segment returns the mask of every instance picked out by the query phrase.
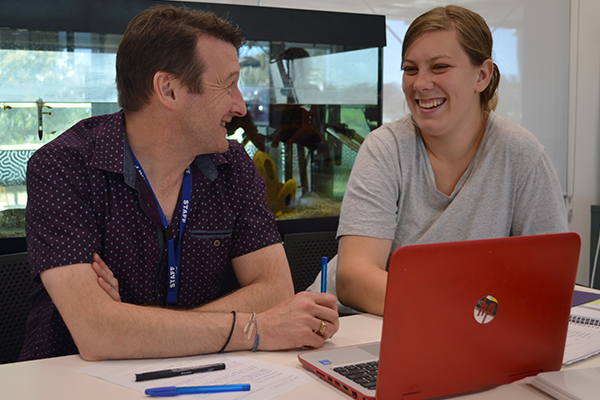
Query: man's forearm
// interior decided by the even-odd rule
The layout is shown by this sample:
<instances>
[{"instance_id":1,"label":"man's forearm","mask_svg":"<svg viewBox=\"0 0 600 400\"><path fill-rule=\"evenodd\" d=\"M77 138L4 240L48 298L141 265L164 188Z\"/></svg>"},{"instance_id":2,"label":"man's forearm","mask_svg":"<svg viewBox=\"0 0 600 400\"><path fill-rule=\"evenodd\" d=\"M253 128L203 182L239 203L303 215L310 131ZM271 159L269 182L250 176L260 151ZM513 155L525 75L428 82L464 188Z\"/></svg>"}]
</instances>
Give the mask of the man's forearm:
<instances>
[{"instance_id":1,"label":"man's forearm","mask_svg":"<svg viewBox=\"0 0 600 400\"><path fill-rule=\"evenodd\" d=\"M42 273L42 280L67 326L83 358L93 360L123 358L141 358L172 357L216 352L224 345L231 330L233 316L230 312L220 313L214 312L198 313L182 310L174 310L156 307L135 305L114 301L96 282L96 275L90 265L80 264L53 268ZM252 344L243 339L240 328L231 339L228 349L237 350L252 348ZM249 314L239 313L238 324L248 318Z\"/></svg>"},{"instance_id":2,"label":"man's forearm","mask_svg":"<svg viewBox=\"0 0 600 400\"><path fill-rule=\"evenodd\" d=\"M214 353L226 346L226 351L249 350L259 344L259 350L279 350L306 346L319 347L338 330L336 297L323 293L303 293L290 297L256 316L261 328L260 341L256 339L256 330L248 337L243 329L251 314L242 312L199 312L192 310L175 310L159 307L134 305L116 301L96 283L96 274L90 265L79 264L53 268L42 273L42 280L68 327L83 358L89 360L140 358L159 358ZM260 285L249 285L247 290L228 300L234 301L236 306L246 296L259 296L259 301L250 305L259 307L264 298L270 294L260 290ZM327 329L321 331L324 322Z\"/></svg>"},{"instance_id":3,"label":"man's forearm","mask_svg":"<svg viewBox=\"0 0 600 400\"><path fill-rule=\"evenodd\" d=\"M258 313L266 310L293 296L293 284L290 288L285 282L279 285L275 285L268 282L256 282L241 288L225 296L195 309L196 311L219 312L229 312L234 310L238 312Z\"/></svg>"},{"instance_id":4,"label":"man's forearm","mask_svg":"<svg viewBox=\"0 0 600 400\"><path fill-rule=\"evenodd\" d=\"M72 334L81 356L88 360L173 357L202 354L217 352L225 343L232 324L233 315L224 313L195 313L187 311L141 306L115 302L112 310L104 310L102 321L91 325L88 320L86 329L78 329L67 324ZM229 349L249 349L251 344L239 343L240 336L236 335L228 345ZM239 344L246 344L245 348ZM241 320L242 314L238 314Z\"/></svg>"},{"instance_id":5,"label":"man's forearm","mask_svg":"<svg viewBox=\"0 0 600 400\"><path fill-rule=\"evenodd\" d=\"M199 308L203 311L217 311L228 312L232 310L250 312L261 312L270 308L293 296L294 290L289 265L282 245L278 243L231 260L237 278L242 288Z\"/></svg>"}]
</instances>

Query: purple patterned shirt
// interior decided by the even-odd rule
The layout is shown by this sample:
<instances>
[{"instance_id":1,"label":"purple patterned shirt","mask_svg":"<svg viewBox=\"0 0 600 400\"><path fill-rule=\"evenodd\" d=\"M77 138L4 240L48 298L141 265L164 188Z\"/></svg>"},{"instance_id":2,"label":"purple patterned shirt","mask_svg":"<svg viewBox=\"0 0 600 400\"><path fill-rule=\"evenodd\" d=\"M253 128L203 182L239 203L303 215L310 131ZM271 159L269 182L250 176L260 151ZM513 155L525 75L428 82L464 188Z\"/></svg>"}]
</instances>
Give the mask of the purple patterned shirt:
<instances>
[{"instance_id":1,"label":"purple patterned shirt","mask_svg":"<svg viewBox=\"0 0 600 400\"><path fill-rule=\"evenodd\" d=\"M141 305L166 306L168 275L166 242L171 235L178 244L181 201L181 192L168 233L162 226L156 201L149 186L134 167L124 133L124 113L93 117L82 121L35 153L28 163L27 178L28 202L26 212L26 228L31 275L36 285L32 299L32 309L27 325L26 339L19 360L43 358L77 353L77 349L61 317L41 282L39 274L52 267L91 262L93 253L97 252L118 278L121 301ZM257 173L253 162L239 143L231 141L227 153L197 156L193 164L193 184L190 210L182 241L178 303L177 308L190 308L205 304L237 286L229 260L281 241L273 215L266 206L264 181Z\"/></svg>"}]
</instances>

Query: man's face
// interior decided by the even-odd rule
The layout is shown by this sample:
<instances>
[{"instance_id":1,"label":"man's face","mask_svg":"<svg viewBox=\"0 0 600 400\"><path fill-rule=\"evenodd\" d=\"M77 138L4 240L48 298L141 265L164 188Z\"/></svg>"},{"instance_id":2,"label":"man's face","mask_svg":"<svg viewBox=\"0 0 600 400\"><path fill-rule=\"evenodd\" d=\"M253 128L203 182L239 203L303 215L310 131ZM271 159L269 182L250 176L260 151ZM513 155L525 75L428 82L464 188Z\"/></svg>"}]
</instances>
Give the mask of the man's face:
<instances>
[{"instance_id":1,"label":"man's face","mask_svg":"<svg viewBox=\"0 0 600 400\"><path fill-rule=\"evenodd\" d=\"M238 56L235 47L231 44L212 37L205 36L198 39L197 50L204 60L206 66L202 84L203 90L201 94L190 93L186 88L183 92L183 106L181 110L182 133L189 139L190 146L194 146L198 150L197 154L224 153L228 148L228 143L226 139L227 130L225 126L235 116L245 116L247 109L241 93L237 85L240 71Z\"/></svg>"}]
</instances>

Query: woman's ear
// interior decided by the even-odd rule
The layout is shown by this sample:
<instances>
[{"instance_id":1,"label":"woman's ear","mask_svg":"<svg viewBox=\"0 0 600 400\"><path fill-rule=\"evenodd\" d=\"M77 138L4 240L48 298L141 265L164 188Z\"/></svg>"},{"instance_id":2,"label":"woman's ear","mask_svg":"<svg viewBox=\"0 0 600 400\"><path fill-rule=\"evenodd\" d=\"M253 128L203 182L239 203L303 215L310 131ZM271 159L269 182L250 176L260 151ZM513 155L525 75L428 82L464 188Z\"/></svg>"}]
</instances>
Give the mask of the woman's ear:
<instances>
[{"instance_id":1,"label":"woman's ear","mask_svg":"<svg viewBox=\"0 0 600 400\"><path fill-rule=\"evenodd\" d=\"M494 65L491 59L486 59L479 68L478 73L478 79L476 85L476 91L480 93L484 91L488 86L492 78L494 69Z\"/></svg>"}]
</instances>

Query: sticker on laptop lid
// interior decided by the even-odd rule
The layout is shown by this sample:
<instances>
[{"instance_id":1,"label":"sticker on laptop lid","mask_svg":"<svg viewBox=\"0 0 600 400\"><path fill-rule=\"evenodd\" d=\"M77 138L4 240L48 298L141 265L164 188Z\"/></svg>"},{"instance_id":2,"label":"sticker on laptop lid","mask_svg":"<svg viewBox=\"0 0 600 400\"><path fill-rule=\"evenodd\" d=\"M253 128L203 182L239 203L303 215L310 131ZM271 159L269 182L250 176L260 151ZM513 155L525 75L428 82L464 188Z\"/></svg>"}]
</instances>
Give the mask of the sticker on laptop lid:
<instances>
[{"instance_id":1,"label":"sticker on laptop lid","mask_svg":"<svg viewBox=\"0 0 600 400\"><path fill-rule=\"evenodd\" d=\"M317 362L321 363L323 365L328 365L333 363L329 360L321 360Z\"/></svg>"},{"instance_id":2,"label":"sticker on laptop lid","mask_svg":"<svg viewBox=\"0 0 600 400\"><path fill-rule=\"evenodd\" d=\"M498 309L498 303L497 299L490 295L481 298L477 303L474 310L474 316L477 322L481 324L486 324L492 321L496 314Z\"/></svg>"}]
</instances>

